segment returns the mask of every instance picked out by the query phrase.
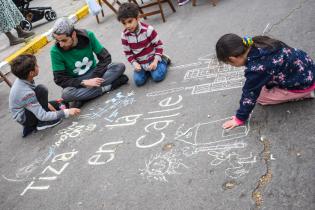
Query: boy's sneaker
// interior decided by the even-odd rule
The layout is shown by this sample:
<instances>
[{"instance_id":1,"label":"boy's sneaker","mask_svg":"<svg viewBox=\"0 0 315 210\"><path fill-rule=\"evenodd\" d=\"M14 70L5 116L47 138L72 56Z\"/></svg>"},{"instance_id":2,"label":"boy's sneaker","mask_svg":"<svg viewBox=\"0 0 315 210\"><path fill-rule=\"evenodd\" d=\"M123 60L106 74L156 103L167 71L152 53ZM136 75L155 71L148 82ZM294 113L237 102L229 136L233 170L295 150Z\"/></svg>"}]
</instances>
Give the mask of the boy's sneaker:
<instances>
[{"instance_id":1,"label":"boy's sneaker","mask_svg":"<svg viewBox=\"0 0 315 210\"><path fill-rule=\"evenodd\" d=\"M311 90L310 97L311 98L315 98L315 90L313 90L312 92Z\"/></svg>"},{"instance_id":2,"label":"boy's sneaker","mask_svg":"<svg viewBox=\"0 0 315 210\"><path fill-rule=\"evenodd\" d=\"M58 120L48 121L39 121L37 126L37 130L42 130L53 127L57 125L62 122L62 119L56 119Z\"/></svg>"},{"instance_id":3,"label":"boy's sneaker","mask_svg":"<svg viewBox=\"0 0 315 210\"><path fill-rule=\"evenodd\" d=\"M112 82L111 86L111 90L114 90L123 85L127 83L129 79L129 78L124 74L122 75Z\"/></svg>"},{"instance_id":4,"label":"boy's sneaker","mask_svg":"<svg viewBox=\"0 0 315 210\"><path fill-rule=\"evenodd\" d=\"M33 132L34 131L36 131L36 127L29 127L23 126L23 130L22 135L23 138L27 136Z\"/></svg>"},{"instance_id":5,"label":"boy's sneaker","mask_svg":"<svg viewBox=\"0 0 315 210\"><path fill-rule=\"evenodd\" d=\"M169 65L171 64L171 59L168 57L170 56L168 56L164 54L163 54L161 58L162 58L163 62L164 60L168 66Z\"/></svg>"},{"instance_id":6,"label":"boy's sneaker","mask_svg":"<svg viewBox=\"0 0 315 210\"><path fill-rule=\"evenodd\" d=\"M178 0L178 5L180 6L184 5L190 1L191 0Z\"/></svg>"}]
</instances>

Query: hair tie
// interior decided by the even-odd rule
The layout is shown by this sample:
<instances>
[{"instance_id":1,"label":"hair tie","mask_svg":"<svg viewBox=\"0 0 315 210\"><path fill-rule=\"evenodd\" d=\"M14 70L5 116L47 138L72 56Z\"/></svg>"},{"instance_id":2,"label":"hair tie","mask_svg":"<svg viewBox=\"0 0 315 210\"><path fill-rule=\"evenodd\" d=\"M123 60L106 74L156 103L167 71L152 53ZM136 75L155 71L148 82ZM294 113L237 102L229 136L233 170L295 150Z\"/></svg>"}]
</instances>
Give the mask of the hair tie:
<instances>
[{"instance_id":1,"label":"hair tie","mask_svg":"<svg viewBox=\"0 0 315 210\"><path fill-rule=\"evenodd\" d=\"M247 47L251 47L249 46L253 45L254 42L253 41L251 37L245 36L242 40L244 45Z\"/></svg>"}]
</instances>

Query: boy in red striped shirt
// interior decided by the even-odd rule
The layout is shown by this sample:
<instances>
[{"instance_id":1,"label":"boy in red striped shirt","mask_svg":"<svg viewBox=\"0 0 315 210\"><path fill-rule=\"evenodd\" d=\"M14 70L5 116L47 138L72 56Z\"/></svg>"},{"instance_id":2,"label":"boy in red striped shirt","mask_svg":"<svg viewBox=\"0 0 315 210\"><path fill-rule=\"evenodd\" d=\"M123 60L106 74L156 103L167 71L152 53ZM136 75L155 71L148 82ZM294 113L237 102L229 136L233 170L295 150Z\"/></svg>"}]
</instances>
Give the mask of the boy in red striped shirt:
<instances>
[{"instance_id":1,"label":"boy in red striped shirt","mask_svg":"<svg viewBox=\"0 0 315 210\"><path fill-rule=\"evenodd\" d=\"M139 86L144 85L149 75L156 82L162 81L165 77L167 72L167 67L170 63L170 59L165 55L163 55L163 44L154 28L150 25L148 25L139 21L139 9L137 5L133 3L124 3L120 6L117 19L124 25L125 29L122 34L121 38L124 51L128 61L131 63L134 69L134 80L136 85Z\"/></svg>"}]
</instances>

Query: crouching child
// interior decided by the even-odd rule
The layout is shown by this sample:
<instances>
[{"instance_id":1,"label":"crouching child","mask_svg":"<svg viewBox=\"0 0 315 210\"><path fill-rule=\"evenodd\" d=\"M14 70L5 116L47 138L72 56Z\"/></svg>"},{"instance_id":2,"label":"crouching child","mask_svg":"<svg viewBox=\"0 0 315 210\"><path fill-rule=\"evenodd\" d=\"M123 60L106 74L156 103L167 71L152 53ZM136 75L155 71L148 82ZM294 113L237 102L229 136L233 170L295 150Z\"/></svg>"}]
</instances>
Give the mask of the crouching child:
<instances>
[{"instance_id":1,"label":"crouching child","mask_svg":"<svg viewBox=\"0 0 315 210\"><path fill-rule=\"evenodd\" d=\"M18 56L11 64L11 72L17 77L11 89L9 97L9 108L14 120L23 126L23 132L22 136L24 137L36 130L43 130L54 126L60 123L62 119L70 116L74 116L80 114L80 109L74 108L68 109L56 101L48 101L48 89L43 85L35 85L34 79L39 73L39 66L38 68L36 57L32 55L27 54Z\"/></svg>"}]
</instances>

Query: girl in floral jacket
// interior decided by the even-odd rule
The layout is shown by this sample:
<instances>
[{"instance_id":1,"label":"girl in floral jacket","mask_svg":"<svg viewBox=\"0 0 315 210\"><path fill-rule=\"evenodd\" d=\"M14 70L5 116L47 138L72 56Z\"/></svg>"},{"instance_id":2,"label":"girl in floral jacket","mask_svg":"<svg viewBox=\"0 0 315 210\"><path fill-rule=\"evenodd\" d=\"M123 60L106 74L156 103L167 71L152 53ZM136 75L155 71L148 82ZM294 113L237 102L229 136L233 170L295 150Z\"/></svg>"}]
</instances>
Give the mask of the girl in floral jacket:
<instances>
[{"instance_id":1,"label":"girl in floral jacket","mask_svg":"<svg viewBox=\"0 0 315 210\"><path fill-rule=\"evenodd\" d=\"M242 125L247 120L257 101L259 104L266 105L277 104L300 99L310 98L314 98L315 81L314 77L315 73L315 65L312 59L306 53L301 50L290 47L281 41L270 38L266 36L257 36L252 38L246 37L242 38L234 34L226 34L219 39L216 45L216 50L217 58L221 61L237 67L245 66L245 76L246 80L242 90L242 96L240 102L240 107L237 111L236 116L223 124L223 128L227 129Z\"/></svg>"}]
</instances>

